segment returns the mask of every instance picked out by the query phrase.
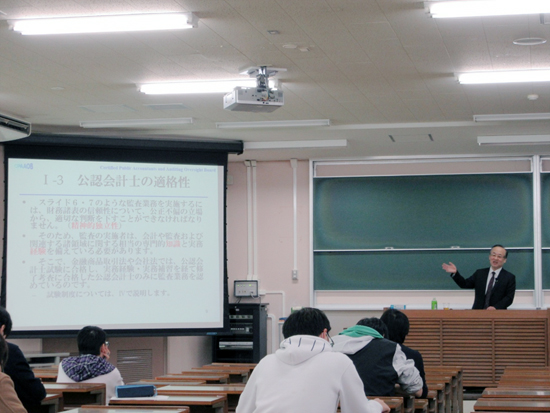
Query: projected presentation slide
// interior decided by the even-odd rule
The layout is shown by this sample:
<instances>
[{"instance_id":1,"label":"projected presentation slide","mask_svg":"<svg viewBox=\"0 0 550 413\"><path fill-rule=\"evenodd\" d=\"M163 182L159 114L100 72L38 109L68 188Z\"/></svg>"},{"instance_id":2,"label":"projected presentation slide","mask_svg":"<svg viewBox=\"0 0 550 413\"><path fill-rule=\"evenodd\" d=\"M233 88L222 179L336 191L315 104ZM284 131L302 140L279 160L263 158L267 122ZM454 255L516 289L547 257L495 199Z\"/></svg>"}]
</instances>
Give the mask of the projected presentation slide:
<instances>
[{"instance_id":1,"label":"projected presentation slide","mask_svg":"<svg viewBox=\"0 0 550 413\"><path fill-rule=\"evenodd\" d=\"M223 230L224 184L223 166L213 165L188 165L27 159L13 159L8 160L7 201L7 305L17 330L35 330L78 329L86 325L98 325L106 329L223 327L223 289L224 263Z\"/></svg>"}]
</instances>

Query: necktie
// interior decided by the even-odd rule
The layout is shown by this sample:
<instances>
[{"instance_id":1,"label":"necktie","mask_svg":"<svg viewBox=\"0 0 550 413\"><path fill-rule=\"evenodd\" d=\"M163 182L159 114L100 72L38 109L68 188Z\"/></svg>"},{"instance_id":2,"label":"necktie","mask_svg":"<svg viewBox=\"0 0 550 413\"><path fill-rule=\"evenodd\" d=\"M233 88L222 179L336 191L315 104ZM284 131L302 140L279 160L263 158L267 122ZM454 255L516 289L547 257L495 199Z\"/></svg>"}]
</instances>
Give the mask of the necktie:
<instances>
[{"instance_id":1,"label":"necktie","mask_svg":"<svg viewBox=\"0 0 550 413\"><path fill-rule=\"evenodd\" d=\"M488 285L486 294L485 298L484 309L488 308L489 307L489 303L493 287L495 279L495 271L491 272L492 275Z\"/></svg>"}]
</instances>

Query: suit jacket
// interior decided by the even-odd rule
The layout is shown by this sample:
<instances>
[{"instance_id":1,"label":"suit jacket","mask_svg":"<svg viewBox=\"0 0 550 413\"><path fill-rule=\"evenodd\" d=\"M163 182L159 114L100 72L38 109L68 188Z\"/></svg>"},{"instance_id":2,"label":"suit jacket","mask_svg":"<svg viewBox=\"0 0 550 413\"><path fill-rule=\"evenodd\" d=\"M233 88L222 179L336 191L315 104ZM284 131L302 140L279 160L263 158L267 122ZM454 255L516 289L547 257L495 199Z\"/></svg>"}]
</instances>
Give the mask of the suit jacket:
<instances>
[{"instance_id":1,"label":"suit jacket","mask_svg":"<svg viewBox=\"0 0 550 413\"><path fill-rule=\"evenodd\" d=\"M39 405L46 395L45 389L40 379L36 378L21 350L17 345L8 342L8 360L4 368L4 372L12 379L17 395L26 409L30 409Z\"/></svg>"},{"instance_id":2,"label":"suit jacket","mask_svg":"<svg viewBox=\"0 0 550 413\"><path fill-rule=\"evenodd\" d=\"M516 282L514 274L502 269L494 285L490 299L489 306L493 306L497 309L505 309L512 304L514 298L516 287ZM459 272L454 274L453 279L460 288L471 289L475 289L475 299L472 309L483 309L485 300L485 291L490 268L478 269L471 277L466 279L461 276Z\"/></svg>"}]
</instances>

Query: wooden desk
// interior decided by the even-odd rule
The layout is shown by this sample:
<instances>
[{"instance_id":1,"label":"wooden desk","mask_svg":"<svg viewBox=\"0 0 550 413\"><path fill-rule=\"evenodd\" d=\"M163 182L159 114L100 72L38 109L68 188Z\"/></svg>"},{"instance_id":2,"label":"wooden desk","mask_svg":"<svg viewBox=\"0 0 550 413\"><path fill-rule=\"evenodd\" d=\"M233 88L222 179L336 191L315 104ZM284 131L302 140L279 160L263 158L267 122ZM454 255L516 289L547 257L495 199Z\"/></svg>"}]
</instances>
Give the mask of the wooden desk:
<instances>
[{"instance_id":1,"label":"wooden desk","mask_svg":"<svg viewBox=\"0 0 550 413\"><path fill-rule=\"evenodd\" d=\"M501 385L498 386L499 389L506 389L525 388L541 390L546 390L550 389L550 387L547 383L539 382L533 382L535 381L527 382L523 381L519 381L516 383L508 383Z\"/></svg>"},{"instance_id":2,"label":"wooden desk","mask_svg":"<svg viewBox=\"0 0 550 413\"><path fill-rule=\"evenodd\" d=\"M456 366L432 366L425 368L426 377L432 377L435 375L439 375L443 374L452 376L454 389L453 390L453 398L452 413L463 413L463 371L462 367Z\"/></svg>"},{"instance_id":3,"label":"wooden desk","mask_svg":"<svg viewBox=\"0 0 550 413\"><path fill-rule=\"evenodd\" d=\"M550 412L550 400L547 401L543 400L533 400L511 399L490 399L480 398L474 405L474 411L497 411L501 412L505 411L514 412Z\"/></svg>"},{"instance_id":4,"label":"wooden desk","mask_svg":"<svg viewBox=\"0 0 550 413\"><path fill-rule=\"evenodd\" d=\"M546 398L550 399L550 387L548 390L540 389L535 389L527 387L523 388L509 387L511 388L503 388L499 387L497 388L487 388L483 391L482 396L484 398L526 398L531 399L542 398Z\"/></svg>"},{"instance_id":5,"label":"wooden desk","mask_svg":"<svg viewBox=\"0 0 550 413\"><path fill-rule=\"evenodd\" d=\"M404 413L414 413L415 407L415 400L414 395L402 392L401 388L397 385L395 396L391 396L394 397L398 397L402 399L403 401L403 409ZM379 396L371 395L367 395L368 398L375 398Z\"/></svg>"},{"instance_id":6,"label":"wooden desk","mask_svg":"<svg viewBox=\"0 0 550 413\"><path fill-rule=\"evenodd\" d=\"M438 413L437 404L438 406L438 394L436 390L430 390L429 388L427 396L427 400L429 401L429 411L433 413Z\"/></svg>"},{"instance_id":7,"label":"wooden desk","mask_svg":"<svg viewBox=\"0 0 550 413\"><path fill-rule=\"evenodd\" d=\"M252 371L254 367L251 367L251 365L240 365L236 364L226 365L219 365L221 364L215 365L210 364L208 365L204 365L200 367L196 367L192 370L201 369L219 370L232 371L238 371L236 372L244 371L248 371L248 372Z\"/></svg>"},{"instance_id":8,"label":"wooden desk","mask_svg":"<svg viewBox=\"0 0 550 413\"><path fill-rule=\"evenodd\" d=\"M63 352L65 353L43 353L29 354L25 354L25 357L31 368L40 367L46 367L55 365L59 365L63 357L64 358L70 356L70 353Z\"/></svg>"},{"instance_id":9,"label":"wooden desk","mask_svg":"<svg viewBox=\"0 0 550 413\"><path fill-rule=\"evenodd\" d=\"M434 391L428 391L427 397L424 399L415 399L415 411L416 409L416 401L426 401L427 405L427 412L430 413L438 413L437 406L438 408L437 399L437 393Z\"/></svg>"},{"instance_id":10,"label":"wooden desk","mask_svg":"<svg viewBox=\"0 0 550 413\"><path fill-rule=\"evenodd\" d=\"M66 408L75 407L79 407L85 404L93 404L104 405L106 404L105 397L105 383L43 383L47 393L61 393L63 397L62 402L60 405L60 411L62 411Z\"/></svg>"},{"instance_id":11,"label":"wooden desk","mask_svg":"<svg viewBox=\"0 0 550 413\"><path fill-rule=\"evenodd\" d=\"M227 413L228 409L227 396L223 395L180 396L167 396L163 395L161 396L146 398L112 398L109 403L110 406L146 406L152 408L160 406L170 406L174 407L181 406L188 406L190 409L190 413Z\"/></svg>"},{"instance_id":12,"label":"wooden desk","mask_svg":"<svg viewBox=\"0 0 550 413\"><path fill-rule=\"evenodd\" d=\"M137 382L129 383L127 384L144 384L142 383L150 384L154 384L156 387L170 385L170 384L177 385L195 386L200 385L204 385L208 383L204 380L187 381L177 380L169 381L153 379L143 379ZM218 382L213 384L219 384Z\"/></svg>"},{"instance_id":13,"label":"wooden desk","mask_svg":"<svg viewBox=\"0 0 550 413\"><path fill-rule=\"evenodd\" d=\"M214 362L210 364L202 367L215 366L213 367L220 366L227 366L232 367L230 366L246 367L250 368L250 372L251 371L257 366L257 363L228 363L218 362Z\"/></svg>"},{"instance_id":14,"label":"wooden desk","mask_svg":"<svg viewBox=\"0 0 550 413\"><path fill-rule=\"evenodd\" d=\"M73 409L65 411L64 413L189 413L190 411L188 407L157 407L153 408L141 406L82 406L82 407Z\"/></svg>"},{"instance_id":15,"label":"wooden desk","mask_svg":"<svg viewBox=\"0 0 550 413\"><path fill-rule=\"evenodd\" d=\"M236 385L202 385L198 386L176 385L171 385L162 387L157 390L158 395L203 395L222 394L227 396L228 402L228 409L231 411L236 409L240 396L244 390L244 384Z\"/></svg>"},{"instance_id":16,"label":"wooden desk","mask_svg":"<svg viewBox=\"0 0 550 413\"><path fill-rule=\"evenodd\" d=\"M377 398L383 401L387 404L390 409L390 413L403 413L403 399L398 397L394 398L395 397L374 397L370 398L369 396L369 400ZM340 413L341 411L340 406L338 406L337 412Z\"/></svg>"},{"instance_id":17,"label":"wooden desk","mask_svg":"<svg viewBox=\"0 0 550 413\"><path fill-rule=\"evenodd\" d=\"M550 374L550 367L546 366L542 366L530 367L529 370L519 367L509 366L505 368L504 374L511 374L515 375L522 374Z\"/></svg>"},{"instance_id":18,"label":"wooden desk","mask_svg":"<svg viewBox=\"0 0 550 413\"><path fill-rule=\"evenodd\" d=\"M426 399L414 399L414 413L428 413L428 400Z\"/></svg>"},{"instance_id":19,"label":"wooden desk","mask_svg":"<svg viewBox=\"0 0 550 413\"><path fill-rule=\"evenodd\" d=\"M39 378L40 379L44 382L56 382L58 374L57 371L55 372L39 370L33 370L35 377Z\"/></svg>"},{"instance_id":20,"label":"wooden desk","mask_svg":"<svg viewBox=\"0 0 550 413\"><path fill-rule=\"evenodd\" d=\"M414 413L429 413L428 409L429 407L429 403L427 399L414 399Z\"/></svg>"},{"instance_id":21,"label":"wooden desk","mask_svg":"<svg viewBox=\"0 0 550 413\"><path fill-rule=\"evenodd\" d=\"M390 408L390 413L404 413L404 408L403 399L399 397L369 397L369 400L378 398L379 399L385 402Z\"/></svg>"},{"instance_id":22,"label":"wooden desk","mask_svg":"<svg viewBox=\"0 0 550 413\"><path fill-rule=\"evenodd\" d=\"M180 373L185 375L206 374L229 374L229 382L234 383L246 383L250 374L250 370L247 368L225 367L212 368L200 367L196 367L189 371L183 371Z\"/></svg>"},{"instance_id":23,"label":"wooden desk","mask_svg":"<svg viewBox=\"0 0 550 413\"><path fill-rule=\"evenodd\" d=\"M186 381L203 380L209 383L229 383L229 374L225 373L198 372L192 375L182 374L170 374L162 376L156 377L155 380L168 381Z\"/></svg>"},{"instance_id":24,"label":"wooden desk","mask_svg":"<svg viewBox=\"0 0 550 413\"><path fill-rule=\"evenodd\" d=\"M429 390L428 394L435 393L436 407L436 413L445 413L446 409L446 384L442 382L427 382L428 388Z\"/></svg>"},{"instance_id":25,"label":"wooden desk","mask_svg":"<svg viewBox=\"0 0 550 413\"><path fill-rule=\"evenodd\" d=\"M207 393L223 393L240 395L244 390L245 386L237 384L227 384L223 385L199 385L195 386L181 385L170 385L161 387L157 390L158 394L166 394L168 395L173 393L182 392Z\"/></svg>"},{"instance_id":26,"label":"wooden desk","mask_svg":"<svg viewBox=\"0 0 550 413\"><path fill-rule=\"evenodd\" d=\"M212 366L207 365L202 367L196 368L192 368L192 371L207 371L219 373L228 373L230 376L230 382L241 382L246 383L250 375L252 370L250 367L234 366ZM186 372L182 372L182 374L186 374Z\"/></svg>"},{"instance_id":27,"label":"wooden desk","mask_svg":"<svg viewBox=\"0 0 550 413\"><path fill-rule=\"evenodd\" d=\"M430 384L439 383L444 384L445 388L445 413L454 413L453 407L458 410L458 387L456 379L451 376L448 376L440 374L431 373L429 377L426 372L426 381L428 385L428 388L430 388Z\"/></svg>"},{"instance_id":28,"label":"wooden desk","mask_svg":"<svg viewBox=\"0 0 550 413\"><path fill-rule=\"evenodd\" d=\"M44 398L39 406L29 409L28 408L28 413L56 413L61 411L62 400L62 396L61 392L56 394L47 394L45 398Z\"/></svg>"},{"instance_id":29,"label":"wooden desk","mask_svg":"<svg viewBox=\"0 0 550 413\"><path fill-rule=\"evenodd\" d=\"M519 368L528 368L540 366L549 367L550 321L549 310L504 310L494 311L472 310L403 310L410 320L410 332L407 338L406 345L422 353L426 369L435 366L461 366L463 370L463 386L482 387L495 386L506 368L512 366Z\"/></svg>"}]
</instances>

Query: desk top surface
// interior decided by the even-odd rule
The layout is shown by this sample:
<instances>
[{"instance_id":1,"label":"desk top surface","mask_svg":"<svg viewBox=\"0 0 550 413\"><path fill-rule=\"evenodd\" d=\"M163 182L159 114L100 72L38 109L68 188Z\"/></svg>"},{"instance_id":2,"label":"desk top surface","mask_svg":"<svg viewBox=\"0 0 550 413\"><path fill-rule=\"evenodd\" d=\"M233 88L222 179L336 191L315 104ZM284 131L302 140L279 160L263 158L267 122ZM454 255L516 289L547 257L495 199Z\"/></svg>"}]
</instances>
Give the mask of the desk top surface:
<instances>
[{"instance_id":1,"label":"desk top surface","mask_svg":"<svg viewBox=\"0 0 550 413\"><path fill-rule=\"evenodd\" d=\"M252 368L256 367L258 363L231 363L217 362L213 362L213 363L206 365L202 366L204 367L211 366L227 366L248 367L252 367Z\"/></svg>"},{"instance_id":2,"label":"desk top surface","mask_svg":"<svg viewBox=\"0 0 550 413\"><path fill-rule=\"evenodd\" d=\"M474 405L474 410L522 411L550 411L550 400L534 400L512 399L486 400L488 399L480 398Z\"/></svg>"},{"instance_id":3,"label":"desk top surface","mask_svg":"<svg viewBox=\"0 0 550 413\"><path fill-rule=\"evenodd\" d=\"M169 409L141 408L130 408L122 407L107 406L99 408L77 408L69 410L65 410L64 413L189 413L189 408L185 407Z\"/></svg>"},{"instance_id":4,"label":"desk top surface","mask_svg":"<svg viewBox=\"0 0 550 413\"><path fill-rule=\"evenodd\" d=\"M486 388L483 392L483 396L492 397L504 397L502 398L511 397L546 397L550 398L550 388L546 389L536 389L527 387L523 388L513 388Z\"/></svg>"},{"instance_id":5,"label":"desk top surface","mask_svg":"<svg viewBox=\"0 0 550 413\"><path fill-rule=\"evenodd\" d=\"M62 398L64 396L60 393L47 393L45 398L42 401L42 403L47 402L58 399Z\"/></svg>"},{"instance_id":6,"label":"desk top surface","mask_svg":"<svg viewBox=\"0 0 550 413\"><path fill-rule=\"evenodd\" d=\"M152 384L159 388L170 385L181 385L190 386L205 385L206 381L202 380L192 381L186 381L178 380L170 381L150 379L143 379L137 382L127 383L128 384Z\"/></svg>"},{"instance_id":7,"label":"desk top surface","mask_svg":"<svg viewBox=\"0 0 550 413\"><path fill-rule=\"evenodd\" d=\"M57 379L57 375L58 376L57 372L38 371L34 371L34 373L35 377L43 379Z\"/></svg>"},{"instance_id":8,"label":"desk top surface","mask_svg":"<svg viewBox=\"0 0 550 413\"><path fill-rule=\"evenodd\" d=\"M165 405L178 405L182 404L195 405L213 405L227 401L227 395L185 395L169 396L163 395L159 396L144 398L111 398L109 405Z\"/></svg>"},{"instance_id":9,"label":"desk top surface","mask_svg":"<svg viewBox=\"0 0 550 413\"><path fill-rule=\"evenodd\" d=\"M198 380L215 379L227 379L230 374L226 373L201 372L193 375L185 374L172 374L161 376L154 378L157 380L162 380L166 379L173 380L195 380L200 379Z\"/></svg>"},{"instance_id":10,"label":"desk top surface","mask_svg":"<svg viewBox=\"0 0 550 413\"><path fill-rule=\"evenodd\" d=\"M244 385L200 385L196 386L180 385L171 385L160 387L157 392L177 392L181 391L188 392L212 392L235 393L239 394L242 393L244 389Z\"/></svg>"},{"instance_id":11,"label":"desk top surface","mask_svg":"<svg viewBox=\"0 0 550 413\"><path fill-rule=\"evenodd\" d=\"M234 374L243 373L248 374L253 369L249 367L231 366L203 366L201 367L196 367L192 368L192 371L196 371L219 372L226 372Z\"/></svg>"},{"instance_id":12,"label":"desk top surface","mask_svg":"<svg viewBox=\"0 0 550 413\"><path fill-rule=\"evenodd\" d=\"M101 390L105 390L105 383L54 383L44 382L44 388L48 391L53 391L58 390L66 392L84 392Z\"/></svg>"}]
</instances>

